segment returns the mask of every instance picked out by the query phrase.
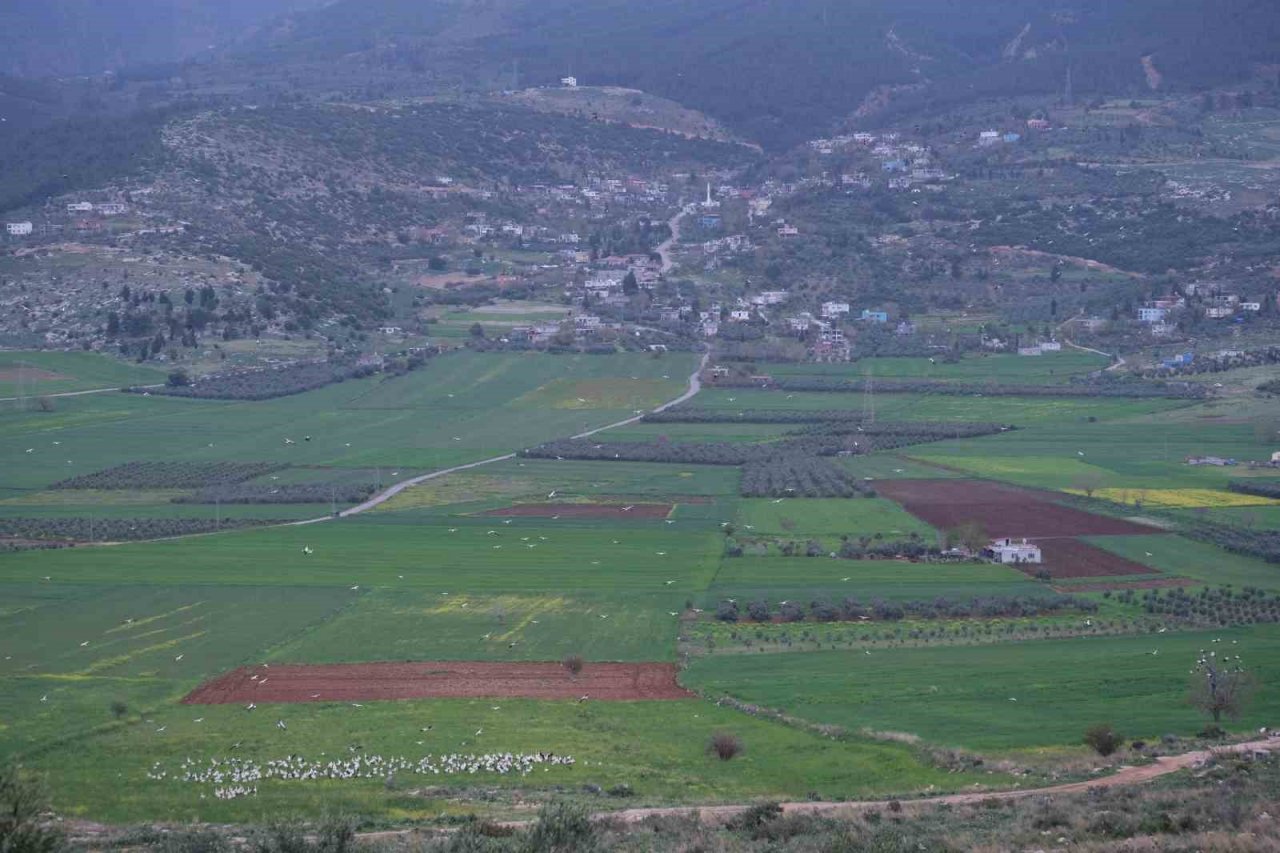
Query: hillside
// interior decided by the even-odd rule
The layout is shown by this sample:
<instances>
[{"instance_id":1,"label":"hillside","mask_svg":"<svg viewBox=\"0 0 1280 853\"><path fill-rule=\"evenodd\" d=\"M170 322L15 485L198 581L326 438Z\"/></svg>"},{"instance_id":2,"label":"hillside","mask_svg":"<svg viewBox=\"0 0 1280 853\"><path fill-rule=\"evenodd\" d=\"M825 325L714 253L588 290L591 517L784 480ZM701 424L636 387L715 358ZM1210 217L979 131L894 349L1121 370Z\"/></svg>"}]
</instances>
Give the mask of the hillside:
<instances>
[{"instance_id":1,"label":"hillside","mask_svg":"<svg viewBox=\"0 0 1280 853\"><path fill-rule=\"evenodd\" d=\"M917 107L962 101L976 96L1063 93L1070 66L1074 94L1146 92L1153 83L1167 90L1189 90L1232 82L1280 56L1280 8L1260 0L1083 0L1070 12L1054 11L1037 0L997 0L978 10L956 0L906 0L888 5L878 0L773 2L754 0L659 0L655 3L506 0L486 3L341 0L329 6L292 17L249 41L237 54L239 62L262 64L339 61L358 82L393 86L397 74L420 81L447 72L458 86L505 88L514 80L548 86L570 73L586 84L637 88L713 115L739 134L772 147L787 146L822 132L882 88L918 84Z\"/></svg>"}]
</instances>

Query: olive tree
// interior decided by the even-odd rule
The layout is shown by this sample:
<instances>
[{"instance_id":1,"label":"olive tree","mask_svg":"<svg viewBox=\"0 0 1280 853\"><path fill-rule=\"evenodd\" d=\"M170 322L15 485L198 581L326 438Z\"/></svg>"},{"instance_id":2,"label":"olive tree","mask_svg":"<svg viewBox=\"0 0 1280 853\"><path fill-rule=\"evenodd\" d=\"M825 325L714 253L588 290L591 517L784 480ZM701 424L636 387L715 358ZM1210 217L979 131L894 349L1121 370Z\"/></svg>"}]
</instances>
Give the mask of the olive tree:
<instances>
[{"instance_id":1,"label":"olive tree","mask_svg":"<svg viewBox=\"0 0 1280 853\"><path fill-rule=\"evenodd\" d=\"M1216 651L1201 650L1191 673L1189 699L1191 705L1210 717L1216 725L1224 715L1233 719L1241 715L1251 699L1256 683L1251 673L1247 671L1238 655L1218 655Z\"/></svg>"}]
</instances>

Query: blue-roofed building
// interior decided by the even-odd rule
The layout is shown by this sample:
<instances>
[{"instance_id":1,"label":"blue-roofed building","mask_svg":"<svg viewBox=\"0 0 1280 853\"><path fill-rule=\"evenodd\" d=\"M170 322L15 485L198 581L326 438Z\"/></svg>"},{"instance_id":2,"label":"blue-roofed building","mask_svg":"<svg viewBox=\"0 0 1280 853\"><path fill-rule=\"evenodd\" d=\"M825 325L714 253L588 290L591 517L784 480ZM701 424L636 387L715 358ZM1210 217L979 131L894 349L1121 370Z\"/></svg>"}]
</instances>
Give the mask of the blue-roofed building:
<instances>
[{"instance_id":1,"label":"blue-roofed building","mask_svg":"<svg viewBox=\"0 0 1280 853\"><path fill-rule=\"evenodd\" d=\"M870 322L881 323L887 323L889 319L887 312L881 311L873 311L869 309L864 309L861 314L861 320Z\"/></svg>"}]
</instances>

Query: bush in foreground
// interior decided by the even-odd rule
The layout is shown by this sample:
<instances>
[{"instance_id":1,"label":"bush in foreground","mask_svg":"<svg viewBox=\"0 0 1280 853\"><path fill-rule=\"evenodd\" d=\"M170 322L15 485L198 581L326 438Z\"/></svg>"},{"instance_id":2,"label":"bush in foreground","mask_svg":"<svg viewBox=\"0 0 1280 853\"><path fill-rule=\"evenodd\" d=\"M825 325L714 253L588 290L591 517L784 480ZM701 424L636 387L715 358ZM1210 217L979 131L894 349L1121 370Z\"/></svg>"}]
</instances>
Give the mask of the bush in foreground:
<instances>
[{"instance_id":1,"label":"bush in foreground","mask_svg":"<svg viewBox=\"0 0 1280 853\"><path fill-rule=\"evenodd\" d=\"M708 744L708 752L722 761L729 761L743 752L743 743L737 735L727 732L717 732L712 734Z\"/></svg>"},{"instance_id":2,"label":"bush in foreground","mask_svg":"<svg viewBox=\"0 0 1280 853\"><path fill-rule=\"evenodd\" d=\"M1110 724L1100 724L1092 727L1085 732L1083 739L1085 743L1101 756L1105 757L1111 755L1118 750L1125 740Z\"/></svg>"}]
</instances>

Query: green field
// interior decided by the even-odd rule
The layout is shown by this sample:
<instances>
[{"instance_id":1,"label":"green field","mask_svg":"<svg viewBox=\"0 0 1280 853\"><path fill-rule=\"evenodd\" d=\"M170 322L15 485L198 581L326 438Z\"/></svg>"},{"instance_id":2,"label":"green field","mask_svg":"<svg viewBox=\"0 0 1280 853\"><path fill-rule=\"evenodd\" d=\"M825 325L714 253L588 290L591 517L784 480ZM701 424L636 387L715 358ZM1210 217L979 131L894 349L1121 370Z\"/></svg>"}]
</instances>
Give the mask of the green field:
<instances>
[{"instance_id":1,"label":"green field","mask_svg":"<svg viewBox=\"0 0 1280 853\"><path fill-rule=\"evenodd\" d=\"M1090 542L1127 558L1150 565L1170 575L1185 577L1215 585L1253 586L1273 590L1280 589L1280 566L1247 556L1230 553L1209 544L1175 536L1144 536L1134 537L1090 537Z\"/></svg>"},{"instance_id":2,"label":"green field","mask_svg":"<svg viewBox=\"0 0 1280 853\"><path fill-rule=\"evenodd\" d=\"M131 364L107 356L81 352L49 352L15 351L0 353L0 398L14 397L21 393L28 396L63 393L105 388L119 388L126 385L164 383L167 373L156 368ZM0 408L13 407L14 403L0 404Z\"/></svg>"},{"instance_id":3,"label":"green field","mask_svg":"<svg viewBox=\"0 0 1280 853\"><path fill-rule=\"evenodd\" d=\"M132 460L249 460L332 467L383 468L386 479L412 469L430 469L484 459L553 438L614 422L679 395L695 362L691 356L672 355L659 359L639 355L549 357L536 355L456 353L433 360L425 368L399 378L351 381L309 393L264 402L244 403L113 394L63 399L54 413L0 412L0 455L13 463L6 469L5 486L31 488Z\"/></svg>"},{"instance_id":4,"label":"green field","mask_svg":"<svg viewBox=\"0 0 1280 853\"><path fill-rule=\"evenodd\" d=\"M913 733L935 743L984 750L1010 750L1078 744L1085 728L1098 723L1111 723L1130 737L1150 740L1168 733L1191 735L1205 722L1185 701L1189 671L1199 650L1220 638L1245 659L1262 684L1252 709L1239 724L1247 728L1270 723L1280 711L1280 629L1274 625L1218 632L1036 641L990 646L878 649L869 654L859 651L717 656L697 660L686 674L686 682L711 697L727 694L757 704L857 731L864 729Z\"/></svg>"},{"instance_id":5,"label":"green field","mask_svg":"<svg viewBox=\"0 0 1280 853\"><path fill-rule=\"evenodd\" d=\"M1045 588L1013 568L985 564L932 565L889 561L854 561L817 557L745 557L724 559L704 600L708 606L730 596L744 603L759 596L772 599L792 597L808 602L812 597L839 600L849 595L867 603L878 598L928 600L940 596L969 597L1040 594Z\"/></svg>"},{"instance_id":6,"label":"green field","mask_svg":"<svg viewBox=\"0 0 1280 853\"><path fill-rule=\"evenodd\" d=\"M1069 423L1089 424L1089 418L1106 421L1168 411L1186 406L1183 401L1080 398L977 397L937 394L884 394L875 394L874 402L876 418L883 421L938 420L994 422L1022 427ZM735 412L750 409L779 410L837 410L864 411L865 400L863 393L819 392L787 392L749 388L719 389L712 388L697 397L697 406Z\"/></svg>"},{"instance_id":7,"label":"green field","mask_svg":"<svg viewBox=\"0 0 1280 853\"><path fill-rule=\"evenodd\" d=\"M1195 731L1196 717L1179 701L1188 650L1205 638L1180 634L1009 643L986 630L983 645L943 643L905 649L892 637L864 648L767 654L743 647L700 658L690 606L709 620L723 599L900 601L1046 595L1051 590L1022 572L1002 566L750 555L769 539L810 540L836 551L842 536L935 539L936 532L887 499L742 499L737 467L515 458L426 480L370 513L321 524L245 530L159 542L0 554L0 748L47 774L61 814L95 820L247 821L341 810L386 824L480 813L511 817L542 797L588 785L631 785L630 804L874 796L1014 783L998 774L956 774L933 768L917 748L858 736L858 729L907 731L931 743L1000 751L1041 747L1072 752L1085 725L1111 720L1136 737ZM256 482L387 484L623 420L682 393L694 355L559 356L457 352L404 377L363 379L277 400L247 403L111 394L61 398L51 413L0 408L0 517L316 517L328 506L202 506L171 503L183 489L62 491L49 484L130 461L265 461L290 465ZM1165 401L1020 399L880 394L875 409L880 420L954 419L1013 422L1018 431L835 461L863 478L942 477L964 472L1048 488L1069 488L1084 474L1106 485L1214 487L1228 472L1185 467L1182 454L1247 451L1251 426L1198 419L1184 404ZM240 665L411 660L557 661L576 653L590 661L681 662L692 653L684 681L713 700L724 693L854 732L838 740L699 700L601 704L507 700L191 707L178 701L202 681ZM576 758L575 768L539 768L528 778L489 775L261 784L258 796L224 802L210 788L172 779L183 758L390 755L553 750ZM1173 536L1099 538L1096 543L1178 577L1279 589L1277 567ZM787 432L787 425L631 424L596 440L763 441ZM693 403L738 412L747 408L862 410L862 396L711 389ZM492 509L542 502L675 505L665 518L487 516ZM1243 726L1258 725L1280 700L1270 688L1280 628L1232 631L1265 685ZM986 365L1007 381L1061 381L1051 360L992 358L954 365L958 381ZM707 739L721 729L741 736L747 752L730 763L707 756ZM1139 614L1136 605L1090 593L1117 624ZM744 557L726 557L726 523L749 548ZM926 361L891 360L900 375L918 375ZM1059 365L1091 370L1090 359L1067 356ZM147 778L157 761L171 778Z\"/></svg>"}]
</instances>

